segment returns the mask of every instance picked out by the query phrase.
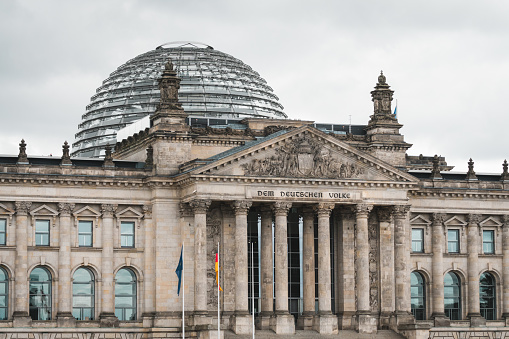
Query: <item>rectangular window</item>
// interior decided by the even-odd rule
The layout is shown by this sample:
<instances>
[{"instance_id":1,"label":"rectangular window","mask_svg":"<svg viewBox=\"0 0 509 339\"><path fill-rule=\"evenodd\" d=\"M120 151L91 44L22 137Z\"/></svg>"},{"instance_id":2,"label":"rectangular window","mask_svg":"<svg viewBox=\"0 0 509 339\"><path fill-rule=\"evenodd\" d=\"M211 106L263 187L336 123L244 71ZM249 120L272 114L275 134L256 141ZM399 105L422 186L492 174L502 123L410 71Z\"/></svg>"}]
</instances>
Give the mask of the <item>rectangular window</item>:
<instances>
[{"instance_id":1,"label":"rectangular window","mask_svg":"<svg viewBox=\"0 0 509 339\"><path fill-rule=\"evenodd\" d=\"M486 254L494 254L495 252L494 239L494 231L492 230L484 230L483 233L483 253Z\"/></svg>"},{"instance_id":2,"label":"rectangular window","mask_svg":"<svg viewBox=\"0 0 509 339\"><path fill-rule=\"evenodd\" d=\"M121 247L134 247L134 239L135 241L134 235L135 223L133 222L121 222Z\"/></svg>"},{"instance_id":3,"label":"rectangular window","mask_svg":"<svg viewBox=\"0 0 509 339\"><path fill-rule=\"evenodd\" d=\"M78 228L79 247L92 247L93 241L93 222L91 221L79 221Z\"/></svg>"},{"instance_id":4,"label":"rectangular window","mask_svg":"<svg viewBox=\"0 0 509 339\"><path fill-rule=\"evenodd\" d=\"M448 230L447 235L448 239L448 252L451 253L459 253L460 251L459 232L459 230L455 229L457 230Z\"/></svg>"},{"instance_id":5,"label":"rectangular window","mask_svg":"<svg viewBox=\"0 0 509 339\"><path fill-rule=\"evenodd\" d=\"M50 221L48 220L36 220L35 231L35 245L38 246L49 246L50 244Z\"/></svg>"},{"instance_id":6,"label":"rectangular window","mask_svg":"<svg viewBox=\"0 0 509 339\"><path fill-rule=\"evenodd\" d=\"M421 228L413 228L412 231L412 252L419 253L423 253L424 251L424 230Z\"/></svg>"},{"instance_id":7,"label":"rectangular window","mask_svg":"<svg viewBox=\"0 0 509 339\"><path fill-rule=\"evenodd\" d=\"M0 245L6 245L6 219L0 219Z\"/></svg>"}]
</instances>

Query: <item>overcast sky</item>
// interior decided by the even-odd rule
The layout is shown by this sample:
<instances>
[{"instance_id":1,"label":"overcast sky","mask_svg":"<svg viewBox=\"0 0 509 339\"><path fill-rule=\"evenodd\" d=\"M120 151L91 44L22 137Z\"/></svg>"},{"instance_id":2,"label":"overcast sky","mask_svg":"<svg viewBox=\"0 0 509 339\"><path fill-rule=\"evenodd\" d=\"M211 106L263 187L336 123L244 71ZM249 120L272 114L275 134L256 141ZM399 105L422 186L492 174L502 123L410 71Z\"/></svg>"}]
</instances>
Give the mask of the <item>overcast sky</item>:
<instances>
[{"instance_id":1,"label":"overcast sky","mask_svg":"<svg viewBox=\"0 0 509 339\"><path fill-rule=\"evenodd\" d=\"M408 154L441 155L459 171L465 171L469 157L474 159L476 172L501 173L503 160L509 157L506 138L509 128L508 104L509 64L509 2L500 0L380 1L276 1L168 1L91 1L21 1L1 0L0 6L0 154L17 154L20 140L25 138L30 155L61 155L61 145L65 140L72 143L85 107L103 80L121 64L166 42L182 40L204 42L247 63L262 76L274 90L289 117L331 123L349 123L366 125L373 110L370 95L381 69L385 73L398 101L398 116L406 142L413 144Z\"/></svg>"}]
</instances>

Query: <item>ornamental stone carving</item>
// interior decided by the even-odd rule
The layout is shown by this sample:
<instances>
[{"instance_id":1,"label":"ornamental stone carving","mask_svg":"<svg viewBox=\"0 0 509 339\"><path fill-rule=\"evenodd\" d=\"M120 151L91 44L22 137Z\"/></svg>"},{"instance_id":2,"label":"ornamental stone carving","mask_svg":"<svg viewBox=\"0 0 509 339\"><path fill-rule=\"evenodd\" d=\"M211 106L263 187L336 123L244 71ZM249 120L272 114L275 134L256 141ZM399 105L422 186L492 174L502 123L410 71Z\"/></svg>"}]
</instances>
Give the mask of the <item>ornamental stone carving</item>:
<instances>
[{"instance_id":1,"label":"ornamental stone carving","mask_svg":"<svg viewBox=\"0 0 509 339\"><path fill-rule=\"evenodd\" d=\"M408 213L410 210L410 206L408 205L397 205L393 206L393 214L395 218L403 219L407 217Z\"/></svg>"},{"instance_id":2,"label":"ornamental stone carving","mask_svg":"<svg viewBox=\"0 0 509 339\"><path fill-rule=\"evenodd\" d=\"M502 218L503 226L505 227L509 227L509 215L503 215Z\"/></svg>"},{"instance_id":3,"label":"ornamental stone carving","mask_svg":"<svg viewBox=\"0 0 509 339\"><path fill-rule=\"evenodd\" d=\"M385 207L381 208L378 208L377 211L378 218L380 222L389 222L391 221L392 213L392 209Z\"/></svg>"},{"instance_id":4,"label":"ornamental stone carving","mask_svg":"<svg viewBox=\"0 0 509 339\"><path fill-rule=\"evenodd\" d=\"M18 215L26 215L28 214L32 204L32 202L20 201L22 202L15 202L15 207L17 216Z\"/></svg>"},{"instance_id":5,"label":"ornamental stone carving","mask_svg":"<svg viewBox=\"0 0 509 339\"><path fill-rule=\"evenodd\" d=\"M26 144L24 139L22 139L19 145L19 152L17 162L17 164L27 164L29 163L28 158L26 152L26 148L27 144Z\"/></svg>"},{"instance_id":6,"label":"ornamental stone carving","mask_svg":"<svg viewBox=\"0 0 509 339\"><path fill-rule=\"evenodd\" d=\"M75 207L75 204L71 203L59 203L58 205L59 211L61 216L70 216L73 211Z\"/></svg>"},{"instance_id":7,"label":"ornamental stone carving","mask_svg":"<svg viewBox=\"0 0 509 339\"><path fill-rule=\"evenodd\" d=\"M246 175L267 176L329 178L333 179L346 178L354 178L365 172L364 169L357 166L345 160L340 161L321 143L312 138L307 138L303 136L289 141L275 150L276 154L262 159L255 159L248 163L242 165Z\"/></svg>"},{"instance_id":8,"label":"ornamental stone carving","mask_svg":"<svg viewBox=\"0 0 509 339\"><path fill-rule=\"evenodd\" d=\"M142 208L144 214L144 218L147 219L151 219L152 217L152 205L143 205Z\"/></svg>"},{"instance_id":9,"label":"ornamental stone carving","mask_svg":"<svg viewBox=\"0 0 509 339\"><path fill-rule=\"evenodd\" d=\"M239 201L234 201L231 206L235 213L235 215L243 215L247 214L252 204L252 202L251 201L243 200L237 200Z\"/></svg>"},{"instance_id":10,"label":"ornamental stone carving","mask_svg":"<svg viewBox=\"0 0 509 339\"><path fill-rule=\"evenodd\" d=\"M467 221L470 225L474 225L476 226L480 223L482 216L479 214L475 214L471 213L466 216Z\"/></svg>"},{"instance_id":11,"label":"ornamental stone carving","mask_svg":"<svg viewBox=\"0 0 509 339\"><path fill-rule=\"evenodd\" d=\"M372 205L364 204L357 204L355 208L356 210L356 215L359 217L367 217L369 213L373 208L373 206Z\"/></svg>"},{"instance_id":12,"label":"ornamental stone carving","mask_svg":"<svg viewBox=\"0 0 509 339\"><path fill-rule=\"evenodd\" d=\"M291 208L292 204L291 202L279 201L277 203L276 201L272 207L273 211L276 216L285 216L287 215L290 208Z\"/></svg>"},{"instance_id":13,"label":"ornamental stone carving","mask_svg":"<svg viewBox=\"0 0 509 339\"><path fill-rule=\"evenodd\" d=\"M335 204L331 203L319 203L313 207L318 216L330 216L331 213L335 206Z\"/></svg>"},{"instance_id":14,"label":"ornamental stone carving","mask_svg":"<svg viewBox=\"0 0 509 339\"><path fill-rule=\"evenodd\" d=\"M193 215L193 211L189 205L189 204L181 202L179 206L179 213L181 218L184 217L192 217Z\"/></svg>"},{"instance_id":15,"label":"ornamental stone carving","mask_svg":"<svg viewBox=\"0 0 509 339\"><path fill-rule=\"evenodd\" d=\"M433 213L432 216L432 221L434 226L442 226L445 221L446 217L446 214L444 213Z\"/></svg>"},{"instance_id":16,"label":"ornamental stone carving","mask_svg":"<svg viewBox=\"0 0 509 339\"><path fill-rule=\"evenodd\" d=\"M192 208L195 214L205 214L207 211L211 203L211 200L207 199L197 199L190 202L189 203L190 207Z\"/></svg>"},{"instance_id":17,"label":"ornamental stone carving","mask_svg":"<svg viewBox=\"0 0 509 339\"><path fill-rule=\"evenodd\" d=\"M370 291L370 304L372 312L377 312L379 307L379 292L378 288L379 276L378 271L379 273L378 257L379 259L378 250L379 246L378 225L372 221L368 223L369 259L369 269Z\"/></svg>"},{"instance_id":18,"label":"ornamental stone carving","mask_svg":"<svg viewBox=\"0 0 509 339\"><path fill-rule=\"evenodd\" d=\"M113 217L113 216L117 209L118 205L114 204L102 204L101 206L101 210L103 217Z\"/></svg>"}]
</instances>

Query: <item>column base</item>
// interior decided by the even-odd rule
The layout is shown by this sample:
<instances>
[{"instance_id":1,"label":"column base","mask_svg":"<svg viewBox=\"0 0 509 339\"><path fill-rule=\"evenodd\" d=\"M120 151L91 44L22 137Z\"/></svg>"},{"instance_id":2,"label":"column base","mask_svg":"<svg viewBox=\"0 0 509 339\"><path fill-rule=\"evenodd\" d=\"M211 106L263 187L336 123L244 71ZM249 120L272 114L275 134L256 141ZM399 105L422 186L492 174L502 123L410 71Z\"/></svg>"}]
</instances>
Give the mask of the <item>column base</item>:
<instances>
[{"instance_id":1,"label":"column base","mask_svg":"<svg viewBox=\"0 0 509 339\"><path fill-rule=\"evenodd\" d=\"M302 314L298 316L297 321L296 328L300 330L312 330L313 328L313 323L315 315L315 313L313 312L303 312Z\"/></svg>"},{"instance_id":2,"label":"column base","mask_svg":"<svg viewBox=\"0 0 509 339\"><path fill-rule=\"evenodd\" d=\"M284 313L286 314L275 314L271 319L271 324L270 329L276 333L277 334L294 334L295 332L295 320L294 316L288 313Z\"/></svg>"},{"instance_id":3,"label":"column base","mask_svg":"<svg viewBox=\"0 0 509 339\"><path fill-rule=\"evenodd\" d=\"M433 313L431 317L431 318L434 322L434 327L450 327L450 319L447 317L446 317L445 313Z\"/></svg>"},{"instance_id":4,"label":"column base","mask_svg":"<svg viewBox=\"0 0 509 339\"><path fill-rule=\"evenodd\" d=\"M269 330L270 328L270 321L274 313L270 312L261 312L255 319L255 325L257 330Z\"/></svg>"},{"instance_id":5,"label":"column base","mask_svg":"<svg viewBox=\"0 0 509 339\"><path fill-rule=\"evenodd\" d=\"M482 317L480 313L470 313L467 315L467 319L468 317L470 321L470 327L479 327L486 326L486 319L483 317Z\"/></svg>"},{"instance_id":6,"label":"column base","mask_svg":"<svg viewBox=\"0 0 509 339\"><path fill-rule=\"evenodd\" d=\"M117 317L116 317L114 313L110 313L104 312L100 314L100 326L101 328L106 327L119 327L119 321Z\"/></svg>"},{"instance_id":7,"label":"column base","mask_svg":"<svg viewBox=\"0 0 509 339\"><path fill-rule=\"evenodd\" d=\"M76 318L69 312L58 312L56 318L58 327L75 327L76 325Z\"/></svg>"},{"instance_id":8,"label":"column base","mask_svg":"<svg viewBox=\"0 0 509 339\"><path fill-rule=\"evenodd\" d=\"M355 325L356 316L355 312L351 311L346 311L339 314L338 315L338 328L342 330L353 330L355 329Z\"/></svg>"},{"instance_id":9,"label":"column base","mask_svg":"<svg viewBox=\"0 0 509 339\"><path fill-rule=\"evenodd\" d=\"M319 333L322 334L337 334L338 332L338 317L332 314L321 314L323 315L318 315L314 317L313 325L313 329Z\"/></svg>"},{"instance_id":10,"label":"column base","mask_svg":"<svg viewBox=\"0 0 509 339\"><path fill-rule=\"evenodd\" d=\"M415 319L412 313L408 312L406 312L396 311L395 313L394 311L394 316L396 324L398 327L402 325L408 325L415 324Z\"/></svg>"},{"instance_id":11,"label":"column base","mask_svg":"<svg viewBox=\"0 0 509 339\"><path fill-rule=\"evenodd\" d=\"M364 312L360 311L357 315L357 330L359 333L366 334L373 334L377 332L377 319L371 315L370 311Z\"/></svg>"},{"instance_id":12,"label":"column base","mask_svg":"<svg viewBox=\"0 0 509 339\"><path fill-rule=\"evenodd\" d=\"M13 327L31 327L32 321L31 317L29 316L28 312L19 311L15 311L14 313L13 311Z\"/></svg>"},{"instance_id":13,"label":"column base","mask_svg":"<svg viewBox=\"0 0 509 339\"><path fill-rule=\"evenodd\" d=\"M234 314L231 318L230 325L232 331L236 334L248 335L252 335L253 331L253 328L252 317L250 314L242 313L236 313L238 314Z\"/></svg>"}]
</instances>

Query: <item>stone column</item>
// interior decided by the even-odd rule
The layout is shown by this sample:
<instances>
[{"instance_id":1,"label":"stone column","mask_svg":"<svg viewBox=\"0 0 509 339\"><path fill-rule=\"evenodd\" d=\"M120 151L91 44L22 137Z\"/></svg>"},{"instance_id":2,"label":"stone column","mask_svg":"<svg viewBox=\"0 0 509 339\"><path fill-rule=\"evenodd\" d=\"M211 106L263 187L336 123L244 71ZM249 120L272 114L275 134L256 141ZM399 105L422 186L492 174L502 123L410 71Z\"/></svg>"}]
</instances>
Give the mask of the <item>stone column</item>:
<instances>
[{"instance_id":1,"label":"stone column","mask_svg":"<svg viewBox=\"0 0 509 339\"><path fill-rule=\"evenodd\" d=\"M261 284L261 312L259 317L258 326L259 329L265 330L270 328L270 319L273 314L273 259L272 236L272 212L268 205L261 206L261 260L260 264Z\"/></svg>"},{"instance_id":2,"label":"stone column","mask_svg":"<svg viewBox=\"0 0 509 339\"><path fill-rule=\"evenodd\" d=\"M293 334L295 331L294 317L289 314L288 305L288 261L287 228L287 216L288 212L291 207L291 202L279 201L273 204L273 209L275 216L275 295L276 299L275 312L275 318L271 325L271 329L277 334Z\"/></svg>"},{"instance_id":3,"label":"stone column","mask_svg":"<svg viewBox=\"0 0 509 339\"><path fill-rule=\"evenodd\" d=\"M143 210L144 214L143 225L145 240L144 247L144 275L145 277L144 282L145 286L144 291L144 309L142 315L144 327L149 327L153 326L153 321L155 314L155 300L156 296L155 285L155 277L156 273L155 266L155 245L154 228L152 216L152 205L144 205Z\"/></svg>"},{"instance_id":4,"label":"stone column","mask_svg":"<svg viewBox=\"0 0 509 339\"><path fill-rule=\"evenodd\" d=\"M331 306L331 262L330 258L331 254L330 247L330 215L335 206L333 203L319 203L315 208L318 218L318 288L319 310L319 315L315 319L313 326L315 330L322 334L333 334L338 332L337 316L332 315Z\"/></svg>"},{"instance_id":5,"label":"stone column","mask_svg":"<svg viewBox=\"0 0 509 339\"><path fill-rule=\"evenodd\" d=\"M415 323L415 319L411 313L410 282L410 273L411 263L409 243L411 242L410 235L409 214L410 206L406 205L397 205L393 207L394 223L394 264L395 286L395 313L397 326L402 325Z\"/></svg>"},{"instance_id":6,"label":"stone column","mask_svg":"<svg viewBox=\"0 0 509 339\"><path fill-rule=\"evenodd\" d=\"M379 267L380 271L380 310L379 327L387 328L394 324L390 321L394 320L395 304L395 276L394 267L395 261L394 250L395 246L394 237L394 225L392 221L392 207L378 207L376 210L379 222L380 242Z\"/></svg>"},{"instance_id":7,"label":"stone column","mask_svg":"<svg viewBox=\"0 0 509 339\"><path fill-rule=\"evenodd\" d=\"M433 213L432 236L432 249L433 253L432 260L432 311L432 319L434 319L434 325L438 327L441 326L450 326L450 319L445 316L444 309L444 278L443 269L444 237L444 229L443 224L447 215L443 213Z\"/></svg>"},{"instance_id":8,"label":"stone column","mask_svg":"<svg viewBox=\"0 0 509 339\"><path fill-rule=\"evenodd\" d=\"M341 211L341 226L339 229L338 254L337 258L339 263L338 266L338 302L338 328L346 330L350 330L355 329L355 325L357 317L356 310L356 290L355 281L356 277L355 258L355 228L356 220L353 206L342 206Z\"/></svg>"},{"instance_id":9,"label":"stone column","mask_svg":"<svg viewBox=\"0 0 509 339\"><path fill-rule=\"evenodd\" d=\"M28 286L28 264L27 241L27 233L29 228L28 221L28 215L32 202L15 202L16 212L15 226L16 232L16 246L15 269L15 278L14 291L15 299L13 315L13 323L14 327L26 327L31 325L31 318L29 317L28 300L29 287Z\"/></svg>"},{"instance_id":10,"label":"stone column","mask_svg":"<svg viewBox=\"0 0 509 339\"><path fill-rule=\"evenodd\" d=\"M315 310L315 274L314 241L314 213L313 208L305 207L302 214L303 218L303 279L303 314L298 318L297 325L299 329L308 330L313 328L313 321L316 313Z\"/></svg>"},{"instance_id":11,"label":"stone column","mask_svg":"<svg viewBox=\"0 0 509 339\"><path fill-rule=\"evenodd\" d=\"M194 283L194 315L198 317L207 315L207 255L206 222L206 214L211 202L210 200L198 199L190 202L190 206L193 210L194 214Z\"/></svg>"},{"instance_id":12,"label":"stone column","mask_svg":"<svg viewBox=\"0 0 509 339\"><path fill-rule=\"evenodd\" d=\"M376 323L376 319L371 316L370 301L369 263L369 249L368 226L368 216L373 207L373 206L365 204L358 204L356 207L356 276L357 302L357 330L361 333L375 333L377 330Z\"/></svg>"},{"instance_id":13,"label":"stone column","mask_svg":"<svg viewBox=\"0 0 509 339\"><path fill-rule=\"evenodd\" d=\"M59 327L71 327L75 326L76 319L72 316L72 293L71 270L71 229L72 225L71 218L71 214L76 204L66 203L59 203L58 206L60 212L59 227L59 254L58 258L59 265L58 269L59 273L58 294L58 303L57 322Z\"/></svg>"},{"instance_id":14,"label":"stone column","mask_svg":"<svg viewBox=\"0 0 509 339\"><path fill-rule=\"evenodd\" d=\"M503 297L502 295L503 312L502 316L504 317L506 322L507 327L509 324L509 215L502 216L503 226L502 251L503 249L503 265L502 269L503 273Z\"/></svg>"},{"instance_id":15,"label":"stone column","mask_svg":"<svg viewBox=\"0 0 509 339\"><path fill-rule=\"evenodd\" d=\"M114 277L113 272L113 262L114 258L113 254L114 244L113 234L114 222L114 214L117 208L117 205L107 204L101 204L102 218L102 254L101 259L102 281L102 310L100 316L100 321L101 327L118 327L118 319L114 313L114 294L115 294L113 281Z\"/></svg>"},{"instance_id":16,"label":"stone column","mask_svg":"<svg viewBox=\"0 0 509 339\"><path fill-rule=\"evenodd\" d=\"M478 327L486 324L486 319L480 315L479 280L479 266L478 262L479 244L479 223L481 220L481 215L477 214L467 214L468 228L468 241L467 245L468 255L468 259L467 263L468 267L468 312L467 317L470 318L471 327Z\"/></svg>"},{"instance_id":17,"label":"stone column","mask_svg":"<svg viewBox=\"0 0 509 339\"><path fill-rule=\"evenodd\" d=\"M232 323L232 329L237 334L252 334L252 326L251 319L248 308L248 290L249 286L248 279L248 253L247 232L248 228L247 219L247 215L252 204L250 201L241 200L232 203L232 207L235 213L235 312Z\"/></svg>"}]
</instances>

